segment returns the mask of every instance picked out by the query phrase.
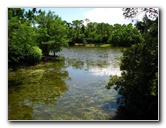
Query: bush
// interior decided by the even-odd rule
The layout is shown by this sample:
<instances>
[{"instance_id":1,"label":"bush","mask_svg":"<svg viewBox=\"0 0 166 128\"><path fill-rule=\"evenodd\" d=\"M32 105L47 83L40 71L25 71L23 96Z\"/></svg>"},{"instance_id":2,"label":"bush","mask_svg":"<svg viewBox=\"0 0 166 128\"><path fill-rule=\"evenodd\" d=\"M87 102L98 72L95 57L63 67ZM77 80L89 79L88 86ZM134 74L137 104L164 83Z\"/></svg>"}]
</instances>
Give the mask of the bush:
<instances>
[{"instance_id":1,"label":"bush","mask_svg":"<svg viewBox=\"0 0 166 128\"><path fill-rule=\"evenodd\" d=\"M30 48L26 58L25 57L27 64L35 64L39 62L41 60L42 56L42 51L38 46L34 46Z\"/></svg>"}]
</instances>

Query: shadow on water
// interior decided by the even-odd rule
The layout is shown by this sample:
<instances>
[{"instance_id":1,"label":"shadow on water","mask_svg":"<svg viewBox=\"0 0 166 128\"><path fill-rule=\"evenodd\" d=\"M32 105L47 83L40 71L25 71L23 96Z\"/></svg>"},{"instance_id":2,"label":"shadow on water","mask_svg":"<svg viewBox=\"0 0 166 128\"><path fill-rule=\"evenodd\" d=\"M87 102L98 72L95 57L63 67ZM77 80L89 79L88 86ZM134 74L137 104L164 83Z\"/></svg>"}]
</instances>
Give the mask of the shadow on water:
<instances>
[{"instance_id":1,"label":"shadow on water","mask_svg":"<svg viewBox=\"0 0 166 128\"><path fill-rule=\"evenodd\" d=\"M12 86L16 86L14 87L22 85L22 82L17 81L13 80L9 80L8 83L8 85L12 87Z\"/></svg>"},{"instance_id":2,"label":"shadow on water","mask_svg":"<svg viewBox=\"0 0 166 128\"><path fill-rule=\"evenodd\" d=\"M20 88L23 83L19 81L12 80L8 80L8 87L9 87L8 91L11 91L20 89Z\"/></svg>"}]
</instances>

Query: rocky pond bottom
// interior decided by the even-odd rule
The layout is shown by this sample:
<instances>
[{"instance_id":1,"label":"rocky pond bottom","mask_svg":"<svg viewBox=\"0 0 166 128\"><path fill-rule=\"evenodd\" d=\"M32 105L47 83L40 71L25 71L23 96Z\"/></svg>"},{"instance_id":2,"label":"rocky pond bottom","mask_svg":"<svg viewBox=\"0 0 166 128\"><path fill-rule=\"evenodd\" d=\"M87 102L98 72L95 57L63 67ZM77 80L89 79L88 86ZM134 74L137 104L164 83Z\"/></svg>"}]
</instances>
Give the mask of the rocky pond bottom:
<instances>
[{"instance_id":1,"label":"rocky pond bottom","mask_svg":"<svg viewBox=\"0 0 166 128\"><path fill-rule=\"evenodd\" d=\"M113 89L106 89L104 85L108 83L110 75L120 75L119 62L119 58L122 54L119 49L113 48L95 48L73 47L64 49L58 53L59 56L63 56L64 60L59 61L55 62L50 62L29 67L24 69L20 69L16 71L8 73L8 119L11 120L106 120L110 119L116 115L116 111L118 107L116 103L117 98L119 94Z\"/></svg>"}]
</instances>

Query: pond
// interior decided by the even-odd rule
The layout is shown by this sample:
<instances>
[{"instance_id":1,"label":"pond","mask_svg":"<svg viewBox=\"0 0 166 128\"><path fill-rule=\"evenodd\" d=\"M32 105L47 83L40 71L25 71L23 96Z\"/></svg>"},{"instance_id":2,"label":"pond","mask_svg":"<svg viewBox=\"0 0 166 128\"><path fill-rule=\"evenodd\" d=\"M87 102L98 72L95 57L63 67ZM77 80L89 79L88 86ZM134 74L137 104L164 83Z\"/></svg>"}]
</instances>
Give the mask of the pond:
<instances>
[{"instance_id":1,"label":"pond","mask_svg":"<svg viewBox=\"0 0 166 128\"><path fill-rule=\"evenodd\" d=\"M109 80L109 75L120 75L120 70L119 65L120 59L119 59L122 54L119 49L115 48L96 48L74 47L70 47L68 48L64 48L61 52L57 53L60 56L64 57L64 59L56 62L41 63L35 66L31 66L26 68L11 72L9 70L8 77L8 119L11 120L106 120L110 119L115 116L118 106L116 102L118 95L117 91L112 88L108 90L105 87Z\"/></svg>"}]
</instances>

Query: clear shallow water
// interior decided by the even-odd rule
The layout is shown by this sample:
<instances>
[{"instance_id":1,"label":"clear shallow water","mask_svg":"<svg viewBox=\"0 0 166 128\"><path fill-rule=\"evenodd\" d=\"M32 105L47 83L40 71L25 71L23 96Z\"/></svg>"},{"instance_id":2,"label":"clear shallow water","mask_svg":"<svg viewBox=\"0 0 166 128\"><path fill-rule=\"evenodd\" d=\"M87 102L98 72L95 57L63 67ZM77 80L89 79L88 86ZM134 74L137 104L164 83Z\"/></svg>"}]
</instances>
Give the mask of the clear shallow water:
<instances>
[{"instance_id":1,"label":"clear shallow water","mask_svg":"<svg viewBox=\"0 0 166 128\"><path fill-rule=\"evenodd\" d=\"M23 69L18 70L14 72L9 72L8 97L8 116L9 120L104 120L111 119L111 117L115 116L118 105L116 104L116 100L118 96L117 92L113 89L107 90L105 87L109 80L109 75L120 75L119 62L119 57L122 55L119 49L107 48L94 48L74 47L70 47L59 52L58 55L65 57L64 61L60 61L49 63L41 64Z\"/></svg>"}]
</instances>

